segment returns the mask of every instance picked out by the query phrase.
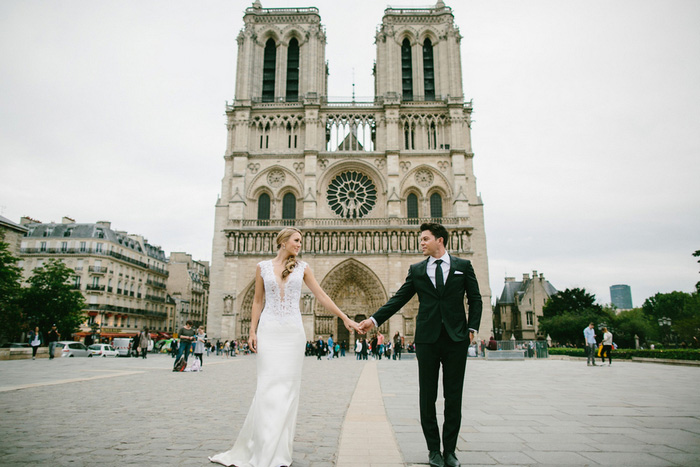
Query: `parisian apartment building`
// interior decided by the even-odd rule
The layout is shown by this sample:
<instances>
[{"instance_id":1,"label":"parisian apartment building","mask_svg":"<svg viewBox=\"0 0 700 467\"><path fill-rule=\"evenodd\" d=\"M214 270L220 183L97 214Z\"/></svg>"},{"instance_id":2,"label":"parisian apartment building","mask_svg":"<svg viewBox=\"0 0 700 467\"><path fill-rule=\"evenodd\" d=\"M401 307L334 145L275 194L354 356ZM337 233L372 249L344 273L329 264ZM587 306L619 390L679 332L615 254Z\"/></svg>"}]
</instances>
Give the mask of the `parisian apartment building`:
<instances>
[{"instance_id":1,"label":"parisian apartment building","mask_svg":"<svg viewBox=\"0 0 700 467\"><path fill-rule=\"evenodd\" d=\"M326 34L318 7L266 8L257 0L243 12L241 32L230 48L238 47L234 100L226 104L227 136L223 158L221 194L216 203L207 330L210 338L247 339L250 328L256 263L276 255L275 236L284 226L295 226L303 232L302 259L310 265L318 282L339 307L357 321L371 315L399 289L411 264L423 261L418 229L422 222L441 222L449 231L448 253L472 261L484 303L480 336L491 334L492 315L483 203L476 184L471 139L472 102L465 96L462 81L461 35L451 8L441 1L427 8L386 8L383 17L365 21L378 21L375 38L374 96L364 101L340 100L328 95L329 63L326 54ZM302 291L302 318L308 341L333 334L338 342L354 340L335 316L319 304L307 288ZM379 329L385 336L399 332L410 343L415 333L418 302L415 297ZM330 8L324 14L337 14Z\"/></svg>"},{"instance_id":2,"label":"parisian apartment building","mask_svg":"<svg viewBox=\"0 0 700 467\"><path fill-rule=\"evenodd\" d=\"M498 340L527 340L544 339L548 336L542 336L538 326L539 318L543 316L543 308L549 298L558 292L546 278L535 270L532 274L524 273L521 281L516 281L515 277L506 277L503 290L499 298L497 298L494 313L494 337Z\"/></svg>"},{"instance_id":3,"label":"parisian apartment building","mask_svg":"<svg viewBox=\"0 0 700 467\"><path fill-rule=\"evenodd\" d=\"M60 260L76 272L72 279L73 287L84 295L86 304L86 320L74 338L81 339L97 330L103 339L131 335L147 327L152 333L168 334L176 331L175 303L167 295L169 273L166 255L161 248L148 242L143 236L113 229L110 222L80 223L65 216L60 223L44 223L23 216L19 224L27 230L20 242L19 258L25 278L30 277L33 270L43 265L50 259Z\"/></svg>"},{"instance_id":4,"label":"parisian apartment building","mask_svg":"<svg viewBox=\"0 0 700 467\"><path fill-rule=\"evenodd\" d=\"M193 321L195 327L202 326L206 327L209 296L209 261L195 261L190 253L179 252L172 252L169 257L168 268L169 275L167 283L167 291L175 306L175 333L189 320Z\"/></svg>"},{"instance_id":5,"label":"parisian apartment building","mask_svg":"<svg viewBox=\"0 0 700 467\"><path fill-rule=\"evenodd\" d=\"M9 244L9 253L16 257L20 255L21 241L28 231L25 227L14 222L0 215L0 241Z\"/></svg>"}]
</instances>

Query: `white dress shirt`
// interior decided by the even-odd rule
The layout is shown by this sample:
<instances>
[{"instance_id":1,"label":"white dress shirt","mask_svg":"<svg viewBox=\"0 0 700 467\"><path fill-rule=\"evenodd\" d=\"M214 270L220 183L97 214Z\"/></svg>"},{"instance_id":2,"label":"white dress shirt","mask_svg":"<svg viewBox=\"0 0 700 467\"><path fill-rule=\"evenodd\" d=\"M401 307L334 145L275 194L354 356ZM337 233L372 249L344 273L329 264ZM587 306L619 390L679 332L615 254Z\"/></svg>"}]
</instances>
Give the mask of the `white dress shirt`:
<instances>
[{"instance_id":1,"label":"white dress shirt","mask_svg":"<svg viewBox=\"0 0 700 467\"><path fill-rule=\"evenodd\" d=\"M429 257L427 267L427 273L434 287L436 287L436 261L439 259L443 261L440 266L441 266L443 274L443 286L446 281L450 270L450 255L446 252L441 258Z\"/></svg>"}]
</instances>

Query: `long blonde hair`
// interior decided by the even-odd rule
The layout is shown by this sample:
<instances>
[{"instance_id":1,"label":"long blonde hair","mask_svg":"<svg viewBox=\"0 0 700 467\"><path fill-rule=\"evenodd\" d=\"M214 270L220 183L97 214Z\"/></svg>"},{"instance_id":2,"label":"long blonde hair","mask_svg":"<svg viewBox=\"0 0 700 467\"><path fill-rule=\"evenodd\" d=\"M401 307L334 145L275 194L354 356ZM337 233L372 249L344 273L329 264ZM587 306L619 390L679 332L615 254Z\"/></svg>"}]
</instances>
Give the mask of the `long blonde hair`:
<instances>
[{"instance_id":1,"label":"long blonde hair","mask_svg":"<svg viewBox=\"0 0 700 467\"><path fill-rule=\"evenodd\" d=\"M276 242L278 250L281 248L282 244L286 242L294 233L302 234L300 230L293 227L287 227L279 232L276 238ZM282 279L284 279L293 271L297 264L296 259L296 255L290 254L285 263L285 268L282 272Z\"/></svg>"}]
</instances>

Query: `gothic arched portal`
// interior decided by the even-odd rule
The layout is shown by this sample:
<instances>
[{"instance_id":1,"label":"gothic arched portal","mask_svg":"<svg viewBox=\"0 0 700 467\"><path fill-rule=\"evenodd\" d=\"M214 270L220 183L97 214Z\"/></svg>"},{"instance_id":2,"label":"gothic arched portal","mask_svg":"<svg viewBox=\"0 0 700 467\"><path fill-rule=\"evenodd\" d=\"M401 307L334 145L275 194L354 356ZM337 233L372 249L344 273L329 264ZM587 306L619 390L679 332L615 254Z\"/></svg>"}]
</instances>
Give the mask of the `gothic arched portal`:
<instances>
[{"instance_id":1,"label":"gothic arched portal","mask_svg":"<svg viewBox=\"0 0 700 467\"><path fill-rule=\"evenodd\" d=\"M354 259L350 258L337 265L326 275L321 284L322 287L339 308L343 311L352 319L361 320L370 315L386 302L388 297L381 281L369 267ZM316 302L314 313L315 329L315 335L328 335L332 333L338 342L346 341L349 345L353 342L349 333L341 321ZM381 327L382 332L387 332L388 323Z\"/></svg>"}]
</instances>

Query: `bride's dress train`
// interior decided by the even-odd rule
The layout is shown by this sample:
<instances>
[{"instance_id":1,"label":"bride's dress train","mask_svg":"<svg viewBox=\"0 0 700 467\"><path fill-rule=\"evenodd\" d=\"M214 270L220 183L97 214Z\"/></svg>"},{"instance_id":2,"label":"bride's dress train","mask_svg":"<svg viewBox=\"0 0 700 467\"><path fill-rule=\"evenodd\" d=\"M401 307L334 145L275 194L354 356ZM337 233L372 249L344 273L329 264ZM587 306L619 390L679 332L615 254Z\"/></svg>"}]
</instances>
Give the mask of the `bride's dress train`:
<instances>
[{"instance_id":1,"label":"bride's dress train","mask_svg":"<svg viewBox=\"0 0 700 467\"><path fill-rule=\"evenodd\" d=\"M300 297L306 263L300 261L281 287L273 272L272 261L262 261L260 265L265 288L265 305L257 328L257 389L246 419L232 448L228 451L208 458L213 462L228 466L245 467L272 467L289 466L292 462L293 445L298 407L302 368L306 339L299 308Z\"/></svg>"}]
</instances>

